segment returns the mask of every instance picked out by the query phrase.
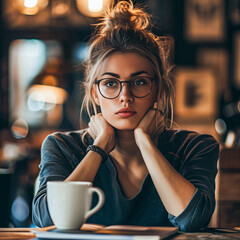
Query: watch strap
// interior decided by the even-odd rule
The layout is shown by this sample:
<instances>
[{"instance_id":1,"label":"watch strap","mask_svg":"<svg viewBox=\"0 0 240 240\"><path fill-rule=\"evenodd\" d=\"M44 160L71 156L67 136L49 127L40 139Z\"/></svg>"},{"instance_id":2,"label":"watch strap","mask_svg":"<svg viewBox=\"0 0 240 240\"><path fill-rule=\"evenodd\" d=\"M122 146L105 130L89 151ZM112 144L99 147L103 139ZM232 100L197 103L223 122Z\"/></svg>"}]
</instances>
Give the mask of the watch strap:
<instances>
[{"instance_id":1,"label":"watch strap","mask_svg":"<svg viewBox=\"0 0 240 240\"><path fill-rule=\"evenodd\" d=\"M108 156L106 152L101 148L95 145L89 145L87 148L86 152L88 153L89 151L93 151L97 153L102 157L104 163L108 158Z\"/></svg>"}]
</instances>

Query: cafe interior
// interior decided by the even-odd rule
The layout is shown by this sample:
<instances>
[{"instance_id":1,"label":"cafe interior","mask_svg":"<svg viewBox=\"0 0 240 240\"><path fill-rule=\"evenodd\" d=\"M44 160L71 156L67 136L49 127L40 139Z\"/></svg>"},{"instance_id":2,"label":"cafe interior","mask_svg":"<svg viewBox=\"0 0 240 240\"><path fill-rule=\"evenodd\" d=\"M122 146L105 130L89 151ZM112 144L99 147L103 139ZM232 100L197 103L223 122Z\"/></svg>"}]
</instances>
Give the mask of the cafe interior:
<instances>
[{"instance_id":1,"label":"cafe interior","mask_svg":"<svg viewBox=\"0 0 240 240\"><path fill-rule=\"evenodd\" d=\"M48 134L58 131L78 130L80 126L79 116L83 95L84 61L87 55L88 47L87 42L93 32L94 26L100 20L105 8L118 1L112 0L0 0L0 15L0 150L0 227L32 227L31 215L32 201L37 188L39 169L41 144ZM166 49L169 53L169 60L173 66L173 73L176 85L176 94L174 106L174 127L213 135L221 145L216 182L216 208L210 224L215 227L231 227L240 226L240 0L133 0L134 4L144 5L146 9L152 16L155 24L153 30L155 34L165 36L170 40Z\"/></svg>"}]
</instances>

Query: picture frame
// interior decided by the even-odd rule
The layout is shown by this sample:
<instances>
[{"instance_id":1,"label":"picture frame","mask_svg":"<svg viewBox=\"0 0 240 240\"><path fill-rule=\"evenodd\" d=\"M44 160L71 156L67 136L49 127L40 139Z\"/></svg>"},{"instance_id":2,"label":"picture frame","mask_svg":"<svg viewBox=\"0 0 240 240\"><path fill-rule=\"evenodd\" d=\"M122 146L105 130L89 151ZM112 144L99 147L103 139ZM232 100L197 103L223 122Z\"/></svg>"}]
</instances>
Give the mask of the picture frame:
<instances>
[{"instance_id":1,"label":"picture frame","mask_svg":"<svg viewBox=\"0 0 240 240\"><path fill-rule=\"evenodd\" d=\"M191 42L219 42L225 40L225 7L224 0L210 0L212 1L204 0L185 0L185 31L186 39Z\"/></svg>"},{"instance_id":2,"label":"picture frame","mask_svg":"<svg viewBox=\"0 0 240 240\"><path fill-rule=\"evenodd\" d=\"M230 19L232 23L233 24L235 25L239 25L240 23L240 0L230 0L228 1L229 5L229 13Z\"/></svg>"},{"instance_id":3,"label":"picture frame","mask_svg":"<svg viewBox=\"0 0 240 240\"><path fill-rule=\"evenodd\" d=\"M176 90L175 107L175 111L174 109L176 119L185 121L190 122L195 122L207 120L214 119L217 112L216 95L216 78L214 72L209 68L179 68L176 72Z\"/></svg>"},{"instance_id":4,"label":"picture frame","mask_svg":"<svg viewBox=\"0 0 240 240\"><path fill-rule=\"evenodd\" d=\"M224 93L228 88L229 90L229 80L228 82L229 76L229 54L227 50L223 48L198 48L196 55L196 62L199 67L209 67L213 70L216 77L216 87L217 93L219 97L224 94Z\"/></svg>"},{"instance_id":5,"label":"picture frame","mask_svg":"<svg viewBox=\"0 0 240 240\"><path fill-rule=\"evenodd\" d=\"M233 84L236 88L240 89L240 67L239 69L240 63L240 32L236 32L233 37L233 44L234 60L233 67L234 71L233 78L234 83Z\"/></svg>"}]
</instances>

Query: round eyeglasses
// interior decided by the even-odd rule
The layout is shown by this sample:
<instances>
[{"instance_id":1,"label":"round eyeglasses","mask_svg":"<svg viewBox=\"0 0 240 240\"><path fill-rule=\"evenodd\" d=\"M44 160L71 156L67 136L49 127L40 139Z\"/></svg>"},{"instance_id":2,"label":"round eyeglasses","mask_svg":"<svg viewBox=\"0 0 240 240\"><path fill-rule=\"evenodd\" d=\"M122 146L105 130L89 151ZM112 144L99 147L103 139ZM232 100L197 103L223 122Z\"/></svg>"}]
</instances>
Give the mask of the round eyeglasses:
<instances>
[{"instance_id":1,"label":"round eyeglasses","mask_svg":"<svg viewBox=\"0 0 240 240\"><path fill-rule=\"evenodd\" d=\"M96 85L97 83L100 94L105 98L109 99L113 99L117 98L120 94L122 90L123 86L123 83L127 83L129 91L131 92L132 96L139 98L143 98L150 94L150 93L152 89L152 84L153 78L145 76L138 76L132 78L128 81L121 81L116 78L105 78L98 80L94 81Z\"/></svg>"}]
</instances>

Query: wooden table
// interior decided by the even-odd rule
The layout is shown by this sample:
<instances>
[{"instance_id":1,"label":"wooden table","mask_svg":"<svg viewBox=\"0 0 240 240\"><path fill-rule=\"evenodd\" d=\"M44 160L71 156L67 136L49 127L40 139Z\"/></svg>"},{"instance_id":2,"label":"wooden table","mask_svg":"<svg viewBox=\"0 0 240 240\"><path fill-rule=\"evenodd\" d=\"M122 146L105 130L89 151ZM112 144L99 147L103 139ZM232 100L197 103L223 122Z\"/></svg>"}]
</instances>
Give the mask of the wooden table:
<instances>
[{"instance_id":1,"label":"wooden table","mask_svg":"<svg viewBox=\"0 0 240 240\"><path fill-rule=\"evenodd\" d=\"M190 233L184 233L180 232L177 234L171 237L170 237L166 239L177 240L195 240L193 239L202 240L235 240L240 239L240 231L236 231L231 229L207 229L206 231ZM21 230L22 229L18 229L11 228L7 229L0 229L0 240L10 240L17 239L15 240L32 239L37 239L33 233L32 234L29 227L29 229L25 228Z\"/></svg>"}]
</instances>

